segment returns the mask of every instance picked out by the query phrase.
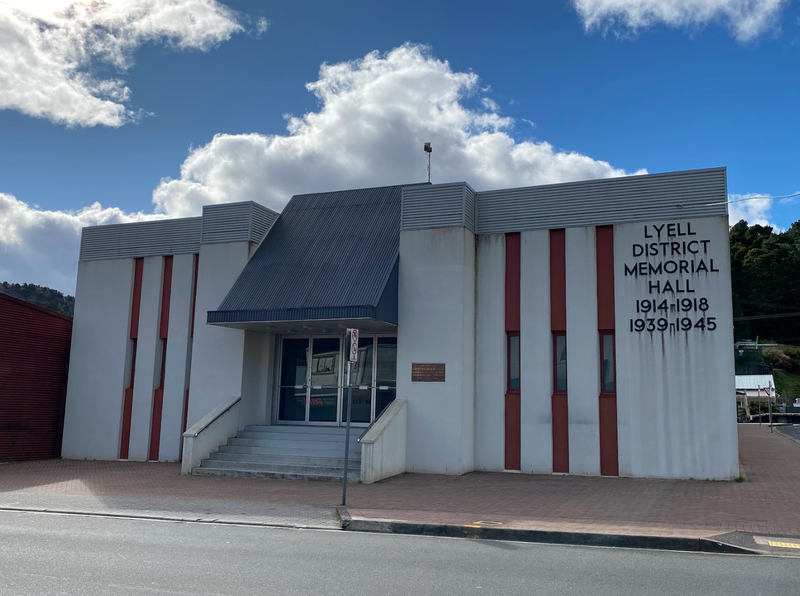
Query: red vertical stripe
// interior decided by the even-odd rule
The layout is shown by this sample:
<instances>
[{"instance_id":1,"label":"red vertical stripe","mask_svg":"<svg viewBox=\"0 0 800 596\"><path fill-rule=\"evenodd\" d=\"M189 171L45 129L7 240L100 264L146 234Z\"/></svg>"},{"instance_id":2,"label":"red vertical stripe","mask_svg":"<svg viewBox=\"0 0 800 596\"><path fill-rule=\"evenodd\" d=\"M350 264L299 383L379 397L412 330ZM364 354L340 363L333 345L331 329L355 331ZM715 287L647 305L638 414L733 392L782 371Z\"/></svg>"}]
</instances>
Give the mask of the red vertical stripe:
<instances>
[{"instance_id":1,"label":"red vertical stripe","mask_svg":"<svg viewBox=\"0 0 800 596\"><path fill-rule=\"evenodd\" d=\"M551 331L566 331L566 283L565 230L561 229L550 230L550 289Z\"/></svg>"},{"instance_id":2,"label":"red vertical stripe","mask_svg":"<svg viewBox=\"0 0 800 596\"><path fill-rule=\"evenodd\" d=\"M134 266L134 283L131 310L130 325L130 339L138 339L138 331L140 310L142 283L143 267L144 258L136 258Z\"/></svg>"},{"instance_id":3,"label":"red vertical stripe","mask_svg":"<svg viewBox=\"0 0 800 596\"><path fill-rule=\"evenodd\" d=\"M507 368L507 379L510 379L510 335L519 336L520 324L520 301L521 233L507 233L506 238L505 271L505 328L507 333L506 352L508 361ZM511 389L509 384L506 391L504 401L504 436L505 440L504 459L504 467L508 470L521 470L521 400L520 389Z\"/></svg>"},{"instance_id":4,"label":"red vertical stripe","mask_svg":"<svg viewBox=\"0 0 800 596\"><path fill-rule=\"evenodd\" d=\"M159 457L161 425L162 419L167 348L167 343L169 324L169 312L171 297L171 293L173 262L173 256L164 256L161 303L160 308L160 319L159 336L162 341L162 348L159 387L154 391L150 433L149 460L158 461Z\"/></svg>"},{"instance_id":5,"label":"red vertical stripe","mask_svg":"<svg viewBox=\"0 0 800 596\"><path fill-rule=\"evenodd\" d=\"M507 233L506 238L505 277L505 331L520 331L520 281L521 259L521 233Z\"/></svg>"},{"instance_id":6,"label":"red vertical stripe","mask_svg":"<svg viewBox=\"0 0 800 596\"><path fill-rule=\"evenodd\" d=\"M131 430L132 403L133 399L133 387L131 386L124 390L123 413L123 420L121 434L119 459L128 459L129 453L130 436Z\"/></svg>"},{"instance_id":7,"label":"red vertical stripe","mask_svg":"<svg viewBox=\"0 0 800 596\"><path fill-rule=\"evenodd\" d=\"M130 439L134 384L135 378L135 369L138 333L144 258L136 258L134 262L134 277L132 294L129 337L132 341L131 346L131 360L129 384L124 393L119 455L119 459L128 459Z\"/></svg>"},{"instance_id":8,"label":"red vertical stripe","mask_svg":"<svg viewBox=\"0 0 800 596\"><path fill-rule=\"evenodd\" d=\"M184 401L183 414L182 433L186 431L187 425L188 414L189 394L189 387L185 391Z\"/></svg>"},{"instance_id":9,"label":"red vertical stripe","mask_svg":"<svg viewBox=\"0 0 800 596\"><path fill-rule=\"evenodd\" d=\"M601 226L596 228L597 303L598 307L598 327L600 338L600 358L601 372L603 367L602 338L604 333L614 335L615 326L614 261L613 226ZM617 414L616 391L607 393L602 385L599 400L600 470L603 476L619 476ZM616 382L616 370L613 376Z\"/></svg>"},{"instance_id":10,"label":"red vertical stripe","mask_svg":"<svg viewBox=\"0 0 800 596\"><path fill-rule=\"evenodd\" d=\"M615 330L614 267L613 226L601 226L596 228L596 253L597 285L598 329L603 330Z\"/></svg>"},{"instance_id":11,"label":"red vertical stripe","mask_svg":"<svg viewBox=\"0 0 800 596\"><path fill-rule=\"evenodd\" d=\"M196 301L197 289L198 274L199 266L199 254L194 254L194 279L193 284L191 314L190 334L190 338L193 338L193 332L195 320Z\"/></svg>"},{"instance_id":12,"label":"red vertical stripe","mask_svg":"<svg viewBox=\"0 0 800 596\"><path fill-rule=\"evenodd\" d=\"M552 409L553 455L553 473L569 473L569 445L568 412L568 399L565 393L553 394L551 404Z\"/></svg>"},{"instance_id":13,"label":"red vertical stripe","mask_svg":"<svg viewBox=\"0 0 800 596\"><path fill-rule=\"evenodd\" d=\"M161 305L160 322L160 333L159 338L166 339L168 335L169 315L171 296L171 289L173 265L173 256L165 256L164 261Z\"/></svg>"},{"instance_id":14,"label":"red vertical stripe","mask_svg":"<svg viewBox=\"0 0 800 596\"><path fill-rule=\"evenodd\" d=\"M600 438L600 472L602 476L619 476L618 449L617 408L616 395L605 395L601 394L599 398Z\"/></svg>"},{"instance_id":15,"label":"red vertical stripe","mask_svg":"<svg viewBox=\"0 0 800 596\"><path fill-rule=\"evenodd\" d=\"M550 230L550 295L551 329L553 333L553 383L554 391L551 399L552 427L553 472L560 473L569 473L569 466L568 403L567 390L558 390L556 384L556 332L562 335L566 332L567 321L566 312L566 274L565 229L560 229ZM569 353L569 345L566 352Z\"/></svg>"}]
</instances>

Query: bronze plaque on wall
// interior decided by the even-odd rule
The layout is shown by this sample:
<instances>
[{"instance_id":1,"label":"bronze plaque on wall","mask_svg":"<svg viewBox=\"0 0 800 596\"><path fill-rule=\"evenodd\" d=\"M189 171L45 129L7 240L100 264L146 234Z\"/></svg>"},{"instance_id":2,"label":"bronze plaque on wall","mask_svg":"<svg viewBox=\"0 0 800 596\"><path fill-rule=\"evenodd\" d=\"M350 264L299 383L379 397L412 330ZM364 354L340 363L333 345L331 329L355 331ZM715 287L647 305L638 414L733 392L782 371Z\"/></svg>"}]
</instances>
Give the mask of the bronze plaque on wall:
<instances>
[{"instance_id":1,"label":"bronze plaque on wall","mask_svg":"<svg viewBox=\"0 0 800 596\"><path fill-rule=\"evenodd\" d=\"M445 382L445 363L412 363L412 382Z\"/></svg>"}]
</instances>

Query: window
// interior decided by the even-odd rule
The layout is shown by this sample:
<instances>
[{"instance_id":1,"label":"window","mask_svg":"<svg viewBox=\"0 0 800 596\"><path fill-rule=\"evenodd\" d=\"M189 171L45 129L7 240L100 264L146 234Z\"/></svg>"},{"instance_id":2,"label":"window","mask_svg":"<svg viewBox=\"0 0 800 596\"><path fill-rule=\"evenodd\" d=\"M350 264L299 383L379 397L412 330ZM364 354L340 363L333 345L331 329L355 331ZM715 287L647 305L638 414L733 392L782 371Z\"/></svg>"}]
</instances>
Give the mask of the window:
<instances>
[{"instance_id":1,"label":"window","mask_svg":"<svg viewBox=\"0 0 800 596\"><path fill-rule=\"evenodd\" d=\"M555 380L555 391L566 392L567 388L567 359L566 334L554 334L554 358Z\"/></svg>"},{"instance_id":2,"label":"window","mask_svg":"<svg viewBox=\"0 0 800 596\"><path fill-rule=\"evenodd\" d=\"M507 390L512 391L520 391L520 340L519 333L508 333L508 340L507 352L508 364L508 371Z\"/></svg>"},{"instance_id":3,"label":"window","mask_svg":"<svg viewBox=\"0 0 800 596\"><path fill-rule=\"evenodd\" d=\"M610 393L615 393L615 347L614 334L609 332L601 332L600 336L601 360L601 388L603 392Z\"/></svg>"}]
</instances>

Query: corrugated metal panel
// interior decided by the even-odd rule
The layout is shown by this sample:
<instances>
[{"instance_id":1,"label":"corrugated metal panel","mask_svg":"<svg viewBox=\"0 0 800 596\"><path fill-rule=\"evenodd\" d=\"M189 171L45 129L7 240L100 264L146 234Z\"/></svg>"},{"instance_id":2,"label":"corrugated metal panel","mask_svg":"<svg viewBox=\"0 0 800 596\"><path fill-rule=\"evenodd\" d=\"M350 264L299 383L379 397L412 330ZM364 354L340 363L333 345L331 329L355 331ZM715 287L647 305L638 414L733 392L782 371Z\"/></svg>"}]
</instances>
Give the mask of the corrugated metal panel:
<instances>
[{"instance_id":1,"label":"corrugated metal panel","mask_svg":"<svg viewBox=\"0 0 800 596\"><path fill-rule=\"evenodd\" d=\"M209 313L208 322L240 322L345 318L342 312L355 317L348 309L369 309L371 314L358 316L373 317L398 257L399 245L401 186L375 188L295 196L288 204L215 313Z\"/></svg>"},{"instance_id":2,"label":"corrugated metal panel","mask_svg":"<svg viewBox=\"0 0 800 596\"><path fill-rule=\"evenodd\" d=\"M326 320L372 318L376 318L376 308L372 306L349 306L345 307L336 307L273 309L233 311L208 311L207 322L210 324L241 323Z\"/></svg>"},{"instance_id":3,"label":"corrugated metal panel","mask_svg":"<svg viewBox=\"0 0 800 596\"><path fill-rule=\"evenodd\" d=\"M123 224L117 224L86 227L82 229L80 256L80 261L91 260L128 258L195 253L199 251L202 221L200 217L171 219Z\"/></svg>"},{"instance_id":4,"label":"corrugated metal panel","mask_svg":"<svg viewBox=\"0 0 800 596\"><path fill-rule=\"evenodd\" d=\"M606 225L639 221L727 215L726 176L725 167L711 169L615 178L522 188L500 190L477 193L477 233L482 234L595 225Z\"/></svg>"},{"instance_id":5,"label":"corrugated metal panel","mask_svg":"<svg viewBox=\"0 0 800 596\"><path fill-rule=\"evenodd\" d=\"M402 230L423 229L465 225L465 201L466 183L461 182L435 185L420 185L402 188Z\"/></svg>"},{"instance_id":6,"label":"corrugated metal panel","mask_svg":"<svg viewBox=\"0 0 800 596\"><path fill-rule=\"evenodd\" d=\"M70 318L4 295L0 294L0 461L31 459L46 459L60 456L72 323Z\"/></svg>"},{"instance_id":7,"label":"corrugated metal panel","mask_svg":"<svg viewBox=\"0 0 800 596\"><path fill-rule=\"evenodd\" d=\"M246 242L250 240L251 232L251 224L252 202L247 202L207 205L203 206L202 231L201 244L208 244L238 242Z\"/></svg>"},{"instance_id":8,"label":"corrugated metal panel","mask_svg":"<svg viewBox=\"0 0 800 596\"><path fill-rule=\"evenodd\" d=\"M476 229L475 223L476 215L476 192L467 184L465 184L464 194L465 208L465 226L474 233Z\"/></svg>"},{"instance_id":9,"label":"corrugated metal panel","mask_svg":"<svg viewBox=\"0 0 800 596\"><path fill-rule=\"evenodd\" d=\"M155 221L85 227L82 231L80 261L199 253L200 243L260 242L278 217L277 213L259 204L249 201L237 203L227 203L203 206L203 217L155 220Z\"/></svg>"},{"instance_id":10,"label":"corrugated metal panel","mask_svg":"<svg viewBox=\"0 0 800 596\"><path fill-rule=\"evenodd\" d=\"M260 243L274 224L280 214L259 204L253 203L252 208L250 241Z\"/></svg>"}]
</instances>

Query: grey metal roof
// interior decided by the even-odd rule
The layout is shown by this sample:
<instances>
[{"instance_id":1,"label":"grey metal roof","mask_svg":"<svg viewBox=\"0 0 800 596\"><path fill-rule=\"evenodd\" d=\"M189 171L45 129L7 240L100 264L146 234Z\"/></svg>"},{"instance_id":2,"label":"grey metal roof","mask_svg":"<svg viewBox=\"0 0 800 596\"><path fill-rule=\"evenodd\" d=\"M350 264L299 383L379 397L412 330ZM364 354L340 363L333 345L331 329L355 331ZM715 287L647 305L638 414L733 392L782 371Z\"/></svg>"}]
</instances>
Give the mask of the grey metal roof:
<instances>
[{"instance_id":1,"label":"grey metal roof","mask_svg":"<svg viewBox=\"0 0 800 596\"><path fill-rule=\"evenodd\" d=\"M773 375L767 374L763 375L735 375L735 388L738 390L745 390L750 389L755 390L760 387L763 388L771 386L774 388L775 386Z\"/></svg>"},{"instance_id":2,"label":"grey metal roof","mask_svg":"<svg viewBox=\"0 0 800 596\"><path fill-rule=\"evenodd\" d=\"M366 189L299 195L291 199L217 310L208 312L208 324L358 318L371 318L397 324L397 265L399 250L401 185Z\"/></svg>"}]
</instances>

